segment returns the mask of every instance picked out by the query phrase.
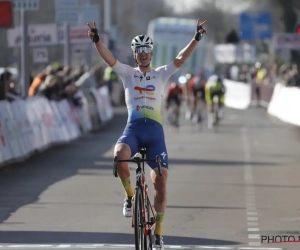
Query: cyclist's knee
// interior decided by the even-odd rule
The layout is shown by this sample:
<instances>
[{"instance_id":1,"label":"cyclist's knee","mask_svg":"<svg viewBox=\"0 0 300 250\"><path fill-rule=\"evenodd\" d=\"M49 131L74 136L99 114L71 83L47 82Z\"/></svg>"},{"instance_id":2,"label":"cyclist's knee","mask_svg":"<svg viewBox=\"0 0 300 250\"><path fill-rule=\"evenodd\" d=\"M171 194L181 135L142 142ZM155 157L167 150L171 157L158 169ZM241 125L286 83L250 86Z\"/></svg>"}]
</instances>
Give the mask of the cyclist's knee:
<instances>
[{"instance_id":1,"label":"cyclist's knee","mask_svg":"<svg viewBox=\"0 0 300 250\"><path fill-rule=\"evenodd\" d=\"M116 144L114 152L114 156L118 157L116 158L119 159L126 159L130 158L131 154L131 150L129 146L127 144L123 143L118 143L120 144Z\"/></svg>"},{"instance_id":2,"label":"cyclist's knee","mask_svg":"<svg viewBox=\"0 0 300 250\"><path fill-rule=\"evenodd\" d=\"M166 188L167 181L168 175L168 170L166 168L162 168L162 176L159 175L158 168L155 168L155 169L151 171L151 178L154 185L154 189L158 192L165 192Z\"/></svg>"}]
</instances>

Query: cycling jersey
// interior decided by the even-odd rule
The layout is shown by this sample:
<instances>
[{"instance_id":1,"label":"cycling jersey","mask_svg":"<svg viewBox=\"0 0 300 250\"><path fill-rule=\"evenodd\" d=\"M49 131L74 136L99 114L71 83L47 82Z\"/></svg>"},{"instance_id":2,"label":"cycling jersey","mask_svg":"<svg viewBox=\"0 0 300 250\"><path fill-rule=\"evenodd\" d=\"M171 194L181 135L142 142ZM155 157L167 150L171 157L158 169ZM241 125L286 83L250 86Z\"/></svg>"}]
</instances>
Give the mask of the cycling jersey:
<instances>
[{"instance_id":1,"label":"cycling jersey","mask_svg":"<svg viewBox=\"0 0 300 250\"><path fill-rule=\"evenodd\" d=\"M210 90L211 91L224 91L225 89L225 87L222 81L215 80L217 81L208 81L205 86L205 88Z\"/></svg>"},{"instance_id":2,"label":"cycling jersey","mask_svg":"<svg viewBox=\"0 0 300 250\"><path fill-rule=\"evenodd\" d=\"M181 95L183 94L183 90L180 86L176 85L174 88L171 84L168 88L167 95L167 97L172 96L176 96Z\"/></svg>"},{"instance_id":3,"label":"cycling jersey","mask_svg":"<svg viewBox=\"0 0 300 250\"><path fill-rule=\"evenodd\" d=\"M144 74L137 69L125 64L123 64L118 61L116 61L115 65L112 66L113 70L121 77L125 90L125 99L128 111L128 123L141 118L149 118L161 124L162 123L161 110L161 106L165 85L168 80L170 76L176 72L178 68L173 61L167 65L154 69L144 75ZM146 123L147 119L145 119Z\"/></svg>"},{"instance_id":4,"label":"cycling jersey","mask_svg":"<svg viewBox=\"0 0 300 250\"><path fill-rule=\"evenodd\" d=\"M207 104L210 105L212 104L213 96L216 95L220 97L220 100L222 104L224 104L224 100L225 96L224 97L225 91L225 87L222 81L215 80L217 81L208 81L206 85L205 86L205 99Z\"/></svg>"}]
</instances>

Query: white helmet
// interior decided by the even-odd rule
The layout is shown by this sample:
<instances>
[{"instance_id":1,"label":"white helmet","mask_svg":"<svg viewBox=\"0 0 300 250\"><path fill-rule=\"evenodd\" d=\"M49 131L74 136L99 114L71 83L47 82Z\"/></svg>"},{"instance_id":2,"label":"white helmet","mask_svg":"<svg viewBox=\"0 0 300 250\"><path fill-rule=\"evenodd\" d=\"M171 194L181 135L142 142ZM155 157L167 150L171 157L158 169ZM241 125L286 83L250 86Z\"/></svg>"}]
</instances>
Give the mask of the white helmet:
<instances>
[{"instance_id":1,"label":"white helmet","mask_svg":"<svg viewBox=\"0 0 300 250\"><path fill-rule=\"evenodd\" d=\"M135 51L137 47L144 46L149 46L153 51L153 42L151 38L149 36L145 35L139 35L134 38L133 39L131 43L131 47L134 53L134 51Z\"/></svg>"}]
</instances>

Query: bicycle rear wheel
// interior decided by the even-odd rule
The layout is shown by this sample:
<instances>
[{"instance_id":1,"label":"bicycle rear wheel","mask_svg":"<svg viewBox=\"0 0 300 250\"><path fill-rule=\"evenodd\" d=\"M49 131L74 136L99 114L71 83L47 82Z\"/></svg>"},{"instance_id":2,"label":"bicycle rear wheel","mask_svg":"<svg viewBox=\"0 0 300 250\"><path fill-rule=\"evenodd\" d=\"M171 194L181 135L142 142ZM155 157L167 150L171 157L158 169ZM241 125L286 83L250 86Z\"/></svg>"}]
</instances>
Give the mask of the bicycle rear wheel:
<instances>
[{"instance_id":1,"label":"bicycle rear wheel","mask_svg":"<svg viewBox=\"0 0 300 250\"><path fill-rule=\"evenodd\" d=\"M134 203L134 223L135 243L135 249L138 250L144 250L144 225L143 206L142 192L141 188L137 187L135 190Z\"/></svg>"}]
</instances>

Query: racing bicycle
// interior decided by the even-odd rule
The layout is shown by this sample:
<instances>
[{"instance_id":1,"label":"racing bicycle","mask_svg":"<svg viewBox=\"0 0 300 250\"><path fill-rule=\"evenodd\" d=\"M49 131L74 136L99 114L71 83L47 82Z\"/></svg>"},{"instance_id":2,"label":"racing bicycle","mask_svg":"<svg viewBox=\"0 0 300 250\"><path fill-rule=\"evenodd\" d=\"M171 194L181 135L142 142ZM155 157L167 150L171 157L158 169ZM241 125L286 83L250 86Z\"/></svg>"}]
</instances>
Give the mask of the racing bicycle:
<instances>
[{"instance_id":1,"label":"racing bicycle","mask_svg":"<svg viewBox=\"0 0 300 250\"><path fill-rule=\"evenodd\" d=\"M155 212L152 206L149 198L148 187L146 183L145 174L144 168L145 162L154 161L157 163L158 167L159 175L162 176L161 161L160 157L158 155L154 158L146 158L146 148L140 148L138 153L129 159L125 160L118 160L115 156L113 162L113 175L118 178L117 170L117 166L119 162L131 162L137 164L136 173L136 185L134 195L132 202L133 209L132 210L132 227L134 227L135 243L135 250L152 250L152 230L156 224ZM140 153L141 157L137 155Z\"/></svg>"}]
</instances>

